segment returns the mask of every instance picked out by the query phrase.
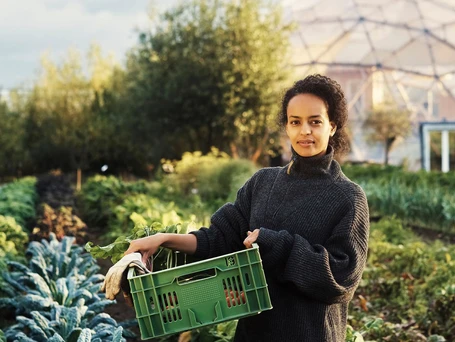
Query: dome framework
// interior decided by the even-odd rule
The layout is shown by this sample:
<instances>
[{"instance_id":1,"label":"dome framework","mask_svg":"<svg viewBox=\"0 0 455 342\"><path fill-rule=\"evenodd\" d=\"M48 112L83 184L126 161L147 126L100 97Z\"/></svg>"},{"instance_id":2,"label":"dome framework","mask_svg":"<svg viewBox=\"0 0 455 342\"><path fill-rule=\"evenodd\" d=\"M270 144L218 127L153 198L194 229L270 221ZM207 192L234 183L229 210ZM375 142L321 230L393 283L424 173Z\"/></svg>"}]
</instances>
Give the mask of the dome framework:
<instances>
[{"instance_id":1,"label":"dome framework","mask_svg":"<svg viewBox=\"0 0 455 342\"><path fill-rule=\"evenodd\" d=\"M284 4L291 19L298 23L298 28L292 38L293 52L292 63L302 76L316 72L322 73L337 79L345 90L349 103L350 114L354 122L365 118L368 111L376 105L386 101L393 101L399 106L409 110L417 132L419 122L430 121L455 120L455 0L350 0L346 1L330 0L311 1L291 0ZM365 158L357 147L358 159ZM356 127L353 132L361 133L360 126ZM357 146L362 144L359 140Z\"/></svg>"}]
</instances>

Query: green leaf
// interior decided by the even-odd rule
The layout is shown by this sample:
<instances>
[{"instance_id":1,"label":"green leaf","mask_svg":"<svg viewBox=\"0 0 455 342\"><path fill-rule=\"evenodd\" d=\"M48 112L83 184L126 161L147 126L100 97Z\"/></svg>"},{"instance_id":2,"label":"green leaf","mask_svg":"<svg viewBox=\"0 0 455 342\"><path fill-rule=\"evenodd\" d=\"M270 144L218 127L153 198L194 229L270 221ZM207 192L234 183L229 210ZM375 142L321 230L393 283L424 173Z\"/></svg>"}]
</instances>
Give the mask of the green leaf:
<instances>
[{"instance_id":1,"label":"green leaf","mask_svg":"<svg viewBox=\"0 0 455 342\"><path fill-rule=\"evenodd\" d=\"M77 342L90 342L91 340L92 334L90 329L86 328L84 328L81 332L77 340Z\"/></svg>"}]
</instances>

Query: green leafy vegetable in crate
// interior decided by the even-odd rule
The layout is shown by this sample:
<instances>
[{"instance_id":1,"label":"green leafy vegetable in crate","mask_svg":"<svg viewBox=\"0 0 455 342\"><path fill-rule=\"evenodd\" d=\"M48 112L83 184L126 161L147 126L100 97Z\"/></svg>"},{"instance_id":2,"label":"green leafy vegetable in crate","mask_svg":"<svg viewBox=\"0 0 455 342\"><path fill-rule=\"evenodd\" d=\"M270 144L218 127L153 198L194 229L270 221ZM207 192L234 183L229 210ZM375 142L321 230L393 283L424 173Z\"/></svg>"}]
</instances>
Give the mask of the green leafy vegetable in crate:
<instances>
[{"instance_id":1,"label":"green leafy vegetable in crate","mask_svg":"<svg viewBox=\"0 0 455 342\"><path fill-rule=\"evenodd\" d=\"M134 223L134 227L129 235L119 236L115 241L108 245L104 246L94 246L92 242L87 242L85 249L95 258L110 258L114 264L120 260L124 256L124 252L128 249L130 242L136 239L160 233L177 233L186 234L188 225L186 224L177 224L165 226L158 222L155 222L148 226L145 219L141 215L134 213L129 217ZM174 252L168 249L162 248L154 255L153 262L153 269L157 270L170 267L175 264L176 261Z\"/></svg>"}]
</instances>

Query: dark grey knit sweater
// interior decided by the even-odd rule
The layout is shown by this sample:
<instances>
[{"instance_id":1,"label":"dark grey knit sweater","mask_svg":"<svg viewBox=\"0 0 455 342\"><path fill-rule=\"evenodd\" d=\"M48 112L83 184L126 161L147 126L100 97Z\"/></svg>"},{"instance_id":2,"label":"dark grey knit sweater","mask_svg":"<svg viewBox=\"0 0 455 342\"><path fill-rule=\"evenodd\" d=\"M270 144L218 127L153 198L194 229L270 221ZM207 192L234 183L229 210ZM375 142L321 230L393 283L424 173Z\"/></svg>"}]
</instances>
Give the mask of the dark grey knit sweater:
<instances>
[{"instance_id":1,"label":"dark grey knit sweater","mask_svg":"<svg viewBox=\"0 0 455 342\"><path fill-rule=\"evenodd\" d=\"M264 168L255 173L238 192L235 203L227 203L212 216L210 228L202 228L194 233L197 238L196 256L208 258L244 249L243 242L248 232L260 227L258 243L269 288L273 309L254 316L239 320L235 341L270 342L295 342L299 341L318 342L345 342L348 305L360 280L366 262L369 225L369 215L366 197L362 189L343 174L338 163L333 158L333 150L329 147L328 154L321 156L304 158L297 156L287 174L288 167Z\"/></svg>"}]
</instances>

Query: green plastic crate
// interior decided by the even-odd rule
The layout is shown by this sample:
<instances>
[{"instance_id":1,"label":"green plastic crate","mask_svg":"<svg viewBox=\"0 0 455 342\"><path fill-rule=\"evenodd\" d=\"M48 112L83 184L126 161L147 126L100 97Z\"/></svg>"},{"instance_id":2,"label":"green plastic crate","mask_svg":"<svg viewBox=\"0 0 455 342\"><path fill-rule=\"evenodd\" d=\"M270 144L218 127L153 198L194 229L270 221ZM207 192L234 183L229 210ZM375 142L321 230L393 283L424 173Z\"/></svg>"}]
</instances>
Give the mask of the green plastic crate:
<instances>
[{"instance_id":1,"label":"green plastic crate","mask_svg":"<svg viewBox=\"0 0 455 342\"><path fill-rule=\"evenodd\" d=\"M142 275L136 275L136 268L130 268L128 272L128 279L131 289L131 293L141 334L143 340L180 332L260 313L261 311L268 310L272 308L267 285L257 244L253 244L253 248L169 269Z\"/></svg>"}]
</instances>

